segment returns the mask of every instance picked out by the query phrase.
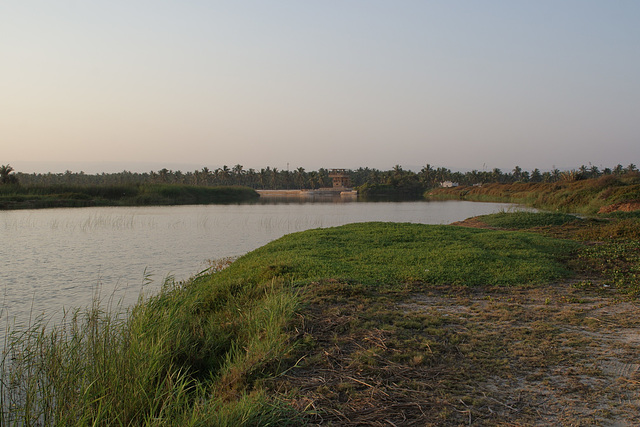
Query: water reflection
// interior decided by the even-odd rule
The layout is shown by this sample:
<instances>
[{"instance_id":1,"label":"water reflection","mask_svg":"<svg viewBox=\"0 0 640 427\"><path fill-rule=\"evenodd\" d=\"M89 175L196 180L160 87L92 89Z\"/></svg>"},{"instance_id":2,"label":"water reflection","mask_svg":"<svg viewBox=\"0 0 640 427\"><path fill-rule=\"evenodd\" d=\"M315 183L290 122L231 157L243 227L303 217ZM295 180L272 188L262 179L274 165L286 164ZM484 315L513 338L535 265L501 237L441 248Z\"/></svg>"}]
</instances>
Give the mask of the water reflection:
<instances>
[{"instance_id":1,"label":"water reflection","mask_svg":"<svg viewBox=\"0 0 640 427\"><path fill-rule=\"evenodd\" d=\"M349 196L340 196L340 194L329 195L323 194L312 194L304 195L294 194L292 195L263 195L258 199L253 200L248 203L261 205L270 204L296 204L319 203L351 203L361 201L357 197Z\"/></svg>"},{"instance_id":2,"label":"water reflection","mask_svg":"<svg viewBox=\"0 0 640 427\"><path fill-rule=\"evenodd\" d=\"M353 194L342 194L337 192L330 194L325 193L301 192L297 190L293 190L289 192L283 190L281 195L275 192L271 193L262 193L260 198L253 200L247 203L254 204L296 204L319 203L333 203L337 204L352 203L398 202L414 202L429 203L419 196L414 197L400 196L373 196L365 197L361 195ZM437 203L441 201L434 201Z\"/></svg>"}]
</instances>

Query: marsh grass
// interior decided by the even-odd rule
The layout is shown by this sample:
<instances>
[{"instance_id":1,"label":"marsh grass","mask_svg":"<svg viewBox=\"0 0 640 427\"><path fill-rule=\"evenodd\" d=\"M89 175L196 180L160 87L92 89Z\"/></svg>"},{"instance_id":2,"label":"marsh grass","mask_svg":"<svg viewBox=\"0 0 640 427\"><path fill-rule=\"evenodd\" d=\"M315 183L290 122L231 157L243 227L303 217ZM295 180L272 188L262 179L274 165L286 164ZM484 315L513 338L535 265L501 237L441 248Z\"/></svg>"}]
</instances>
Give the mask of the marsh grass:
<instances>
[{"instance_id":1,"label":"marsh grass","mask_svg":"<svg viewBox=\"0 0 640 427\"><path fill-rule=\"evenodd\" d=\"M145 308L141 303L127 316L118 311L109 312L102 309L97 302L90 308L66 313L62 321L55 326L47 325L43 318L38 318L25 330L12 332L6 341L2 367L3 425L103 425L118 423L125 425L146 423L152 419L161 419L181 415L174 412L184 404L195 385L185 371L175 367L170 362L171 354L161 338L166 332L143 321ZM151 335L159 337L153 340L145 339Z\"/></svg>"},{"instance_id":2,"label":"marsh grass","mask_svg":"<svg viewBox=\"0 0 640 427\"><path fill-rule=\"evenodd\" d=\"M76 185L30 186L0 186L0 209L40 208L57 207L162 205L202 204L217 203L235 203L257 199L259 195L254 190L247 187L238 187L224 186L214 187L168 184L141 184L139 185L90 185L84 186Z\"/></svg>"},{"instance_id":3,"label":"marsh grass","mask_svg":"<svg viewBox=\"0 0 640 427\"><path fill-rule=\"evenodd\" d=\"M66 313L60 324L48 325L44 318L37 318L26 328L8 331L0 370L1 425L250 425L286 424L290 410L272 399L261 389L253 386L270 364L284 351L287 338L283 331L288 320L295 310L295 298L291 292L282 291L284 284L276 281L254 290L250 298L237 288L234 293L218 290L221 305L203 310L197 307L206 290L195 289L210 284L201 276L181 284L168 280L160 294L145 301L141 300L129 311L102 308L97 299L91 308Z\"/></svg>"}]
</instances>

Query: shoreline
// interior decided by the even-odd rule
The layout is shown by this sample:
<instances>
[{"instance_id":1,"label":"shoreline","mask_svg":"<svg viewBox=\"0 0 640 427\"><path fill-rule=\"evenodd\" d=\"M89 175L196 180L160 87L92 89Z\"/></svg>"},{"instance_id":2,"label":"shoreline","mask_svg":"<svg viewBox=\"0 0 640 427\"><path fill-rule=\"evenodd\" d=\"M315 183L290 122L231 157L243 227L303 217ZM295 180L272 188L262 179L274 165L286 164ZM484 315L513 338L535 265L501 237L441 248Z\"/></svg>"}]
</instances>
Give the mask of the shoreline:
<instances>
[{"instance_id":1,"label":"shoreline","mask_svg":"<svg viewBox=\"0 0 640 427\"><path fill-rule=\"evenodd\" d=\"M0 194L0 210L63 208L113 206L156 206L177 205L220 204L246 202L259 198L258 192L248 187L211 187L169 184L145 184L143 185L104 186L66 186L32 187L27 188L15 187L11 193Z\"/></svg>"},{"instance_id":2,"label":"shoreline","mask_svg":"<svg viewBox=\"0 0 640 427\"><path fill-rule=\"evenodd\" d=\"M352 197L356 198L358 195L358 191L350 188L332 189L334 188L326 188L322 189L309 189L287 190L255 190L262 197L268 198L273 197L307 197L311 198L316 197Z\"/></svg>"}]
</instances>

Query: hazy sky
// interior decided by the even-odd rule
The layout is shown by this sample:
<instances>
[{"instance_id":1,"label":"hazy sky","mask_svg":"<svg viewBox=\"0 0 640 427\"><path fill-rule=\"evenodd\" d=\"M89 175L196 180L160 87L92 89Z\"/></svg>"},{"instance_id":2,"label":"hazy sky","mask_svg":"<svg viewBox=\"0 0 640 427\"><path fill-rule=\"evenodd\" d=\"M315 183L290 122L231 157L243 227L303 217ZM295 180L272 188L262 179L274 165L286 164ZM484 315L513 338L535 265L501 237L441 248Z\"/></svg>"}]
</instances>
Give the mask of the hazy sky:
<instances>
[{"instance_id":1,"label":"hazy sky","mask_svg":"<svg viewBox=\"0 0 640 427\"><path fill-rule=\"evenodd\" d=\"M640 162L640 0L435 1L319 0L210 1L120 0L67 1L5 0L0 3L0 162L25 172L69 169L90 172L170 168L186 170L240 164L248 168L270 167L314 170L323 167L419 168L427 163L456 169L512 169L516 164L526 169L570 168L591 163L603 167Z\"/></svg>"}]
</instances>

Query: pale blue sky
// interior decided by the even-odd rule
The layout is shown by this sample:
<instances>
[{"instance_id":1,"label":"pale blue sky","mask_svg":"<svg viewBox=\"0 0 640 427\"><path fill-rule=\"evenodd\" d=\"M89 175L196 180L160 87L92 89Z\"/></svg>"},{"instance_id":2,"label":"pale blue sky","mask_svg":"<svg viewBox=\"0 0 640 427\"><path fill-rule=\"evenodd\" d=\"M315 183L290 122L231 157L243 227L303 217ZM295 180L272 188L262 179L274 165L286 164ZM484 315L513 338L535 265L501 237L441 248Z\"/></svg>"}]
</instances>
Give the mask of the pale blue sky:
<instances>
[{"instance_id":1,"label":"pale blue sky","mask_svg":"<svg viewBox=\"0 0 640 427\"><path fill-rule=\"evenodd\" d=\"M374 0L272 1L149 1L133 0L55 1L7 0L0 3L0 162L24 171L71 170L88 172L169 168L186 170L240 164L247 168L276 167L280 169L333 167L418 168L427 163L454 169L513 168L516 164L526 169L571 168L590 163L603 167L640 162L640 1L516 1L378 1Z\"/></svg>"}]
</instances>

